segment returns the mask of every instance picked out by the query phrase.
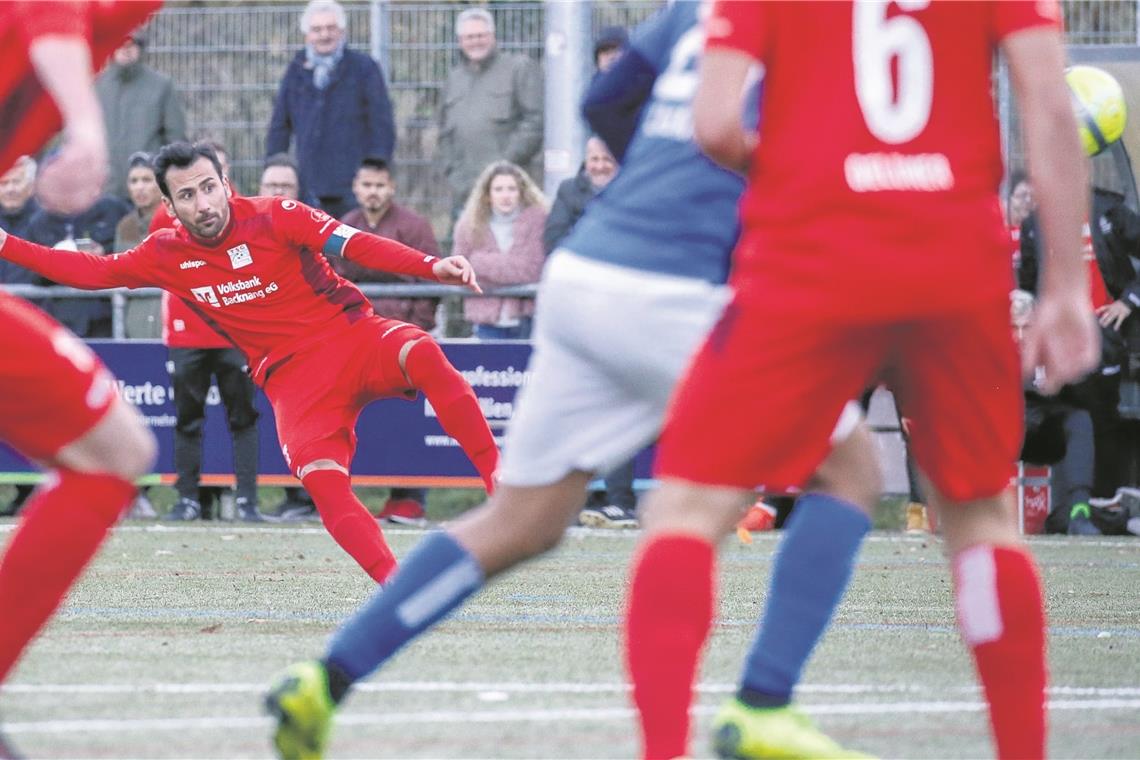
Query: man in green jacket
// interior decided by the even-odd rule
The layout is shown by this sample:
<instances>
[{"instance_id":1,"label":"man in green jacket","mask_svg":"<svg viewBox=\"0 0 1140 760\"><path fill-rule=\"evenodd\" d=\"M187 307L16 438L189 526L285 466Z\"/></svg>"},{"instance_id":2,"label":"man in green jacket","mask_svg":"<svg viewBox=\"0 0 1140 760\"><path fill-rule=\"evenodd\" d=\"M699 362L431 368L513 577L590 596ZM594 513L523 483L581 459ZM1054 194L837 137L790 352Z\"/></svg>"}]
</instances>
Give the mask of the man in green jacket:
<instances>
[{"instance_id":1,"label":"man in green jacket","mask_svg":"<svg viewBox=\"0 0 1140 760\"><path fill-rule=\"evenodd\" d=\"M105 191L128 201L126 177L130 156L138 151L154 155L164 144L186 140L186 118L172 81L166 76L143 63L142 56L147 41L143 29L137 31L112 53L111 62L96 81L95 89L103 111L108 140L110 171Z\"/></svg>"},{"instance_id":2,"label":"man in green jacket","mask_svg":"<svg viewBox=\"0 0 1140 760\"><path fill-rule=\"evenodd\" d=\"M492 161L506 160L522 166L541 187L540 150L543 138L543 83L539 65L528 56L504 53L497 49L494 19L484 8L469 8L457 14L456 33L463 61L449 72L442 94L440 117L440 154L452 194L453 218L457 216L478 174Z\"/></svg>"}]
</instances>

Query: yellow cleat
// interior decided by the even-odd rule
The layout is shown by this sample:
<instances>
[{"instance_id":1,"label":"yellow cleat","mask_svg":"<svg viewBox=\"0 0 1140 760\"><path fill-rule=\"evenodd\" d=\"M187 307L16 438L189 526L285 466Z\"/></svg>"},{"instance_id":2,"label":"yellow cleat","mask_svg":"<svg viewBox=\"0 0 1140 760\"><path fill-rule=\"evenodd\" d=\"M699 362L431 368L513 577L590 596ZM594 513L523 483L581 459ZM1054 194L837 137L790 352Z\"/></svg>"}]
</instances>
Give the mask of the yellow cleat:
<instances>
[{"instance_id":1,"label":"yellow cleat","mask_svg":"<svg viewBox=\"0 0 1140 760\"><path fill-rule=\"evenodd\" d=\"M322 760L328 743L335 706L329 693L328 676L322 662L308 661L292 665L278 678L265 698L265 708L278 722L272 741L281 760Z\"/></svg>"},{"instance_id":2,"label":"yellow cleat","mask_svg":"<svg viewBox=\"0 0 1140 760\"><path fill-rule=\"evenodd\" d=\"M713 727L714 748L718 757L750 760L759 758L802 759L845 758L870 758L871 756L845 749L814 726L808 716L796 707L790 705L772 708L753 708L733 698L721 708L714 720Z\"/></svg>"}]
</instances>

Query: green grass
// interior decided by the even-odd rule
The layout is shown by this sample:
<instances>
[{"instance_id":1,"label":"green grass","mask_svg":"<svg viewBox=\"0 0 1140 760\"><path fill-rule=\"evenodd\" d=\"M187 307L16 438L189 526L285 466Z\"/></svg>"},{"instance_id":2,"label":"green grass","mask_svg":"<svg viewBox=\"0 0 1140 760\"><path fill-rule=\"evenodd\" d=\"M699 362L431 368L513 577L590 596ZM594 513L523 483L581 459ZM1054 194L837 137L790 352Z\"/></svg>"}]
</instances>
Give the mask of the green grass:
<instances>
[{"instance_id":1,"label":"green grass","mask_svg":"<svg viewBox=\"0 0 1140 760\"><path fill-rule=\"evenodd\" d=\"M220 523L172 528L130 525L118 531L52 625L29 652L0 697L0 710L13 742L34 758L267 758L268 723L259 714L260 691L276 671L295 659L319 656L328 635L371 591L371 583L317 526L250 528ZM332 741L332 757L631 757L637 753L636 728L622 684L619 619L625 591L626 566L637 535L576 531L553 556L526 565L485 590L455 617L402 652L347 703ZM842 742L887 757L992 757L971 664L955 632L948 577L938 541L878 533L867 543L850 593L806 674L800 699L819 724ZM1129 540L1035 539L1032 544L1045 572L1050 617L1052 684L1071 690L1053 693L1051 752L1054 757L1135 757L1140 747L1140 633L1138 629L1140 544ZM749 547L727 542L721 566L720 615L702 669L692 753L707 758L709 714L731 689L763 601L775 538L766 534ZM388 531L397 553L404 556L421 532Z\"/></svg>"}]
</instances>

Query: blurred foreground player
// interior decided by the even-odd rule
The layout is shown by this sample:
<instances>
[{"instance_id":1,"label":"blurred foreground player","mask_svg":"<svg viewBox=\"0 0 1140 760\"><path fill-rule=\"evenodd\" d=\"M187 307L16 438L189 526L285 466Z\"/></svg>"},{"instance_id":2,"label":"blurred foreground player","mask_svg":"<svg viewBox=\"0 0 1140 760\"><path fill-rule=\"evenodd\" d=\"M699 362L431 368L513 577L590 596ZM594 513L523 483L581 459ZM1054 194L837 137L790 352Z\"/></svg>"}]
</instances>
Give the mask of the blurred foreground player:
<instances>
[{"instance_id":1,"label":"blurred foreground player","mask_svg":"<svg viewBox=\"0 0 1140 760\"><path fill-rule=\"evenodd\" d=\"M245 353L254 381L261 385L272 405L284 459L312 497L329 534L377 582L384 581L397 565L376 521L352 491L349 472L356 445L355 423L363 407L375 399L395 396L413 399L422 389L445 431L459 442L490 492L499 454L474 392L431 337L411 324L377 317L365 295L331 270L325 255L340 255L365 266L480 290L470 264L461 257L438 259L393 241L361 232L292 199L233 197L213 149L207 144L174 143L163 148L155 159L156 176L167 208L182 225L154 233L130 251L109 257L54 251L11 236L0 236L0 257L20 263L58 282L81 288L160 286L196 310L210 325Z\"/></svg>"},{"instance_id":2,"label":"blurred foreground player","mask_svg":"<svg viewBox=\"0 0 1140 760\"><path fill-rule=\"evenodd\" d=\"M687 125L696 84L695 67L703 36L696 2L675 3L637 29L630 50L591 86L584 108L593 128L624 157L622 171L590 205L569 236L552 255L542 281L531 375L509 429L499 487L488 502L421 542L383 592L374 596L334 637L323 661L294 664L272 689L267 705L279 719L275 743L282 758L320 758L328 737L334 707L352 683L366 677L404 645L459 606L492 577L556 545L585 498L585 488L592 475L624 461L655 437L676 381L720 313L728 295L724 285L738 229L736 210L744 178L713 164L697 149ZM837 451L845 451L864 435L856 406L836 430ZM838 467L865 467L859 482L869 484L865 510L878 495L875 459L839 462ZM871 522L859 507L851 507L849 521L869 527ZM673 593L688 594L688 584L681 578ZM667 656L657 664L670 671Z\"/></svg>"},{"instance_id":3,"label":"blurred foreground player","mask_svg":"<svg viewBox=\"0 0 1140 760\"><path fill-rule=\"evenodd\" d=\"M914 0L897 3L722 2L714 7L694 111L697 140L717 162L750 172L742 209L744 230L734 258L734 299L692 364L674 400L660 443L657 466L662 486L648 501L627 623L634 689L646 735L674 736L671 742L651 743L650 757L683 756L688 746L668 728L686 717L690 702L662 696L691 693L691 678L665 682L653 665L655 657L695 665L714 610L714 546L730 526L738 500L759 482L776 488L801 485L828 452L830 425L851 397L880 379L888 383L914 422L913 450L937 504L952 565L959 625L983 683L999 757L1038 758L1045 756L1045 637L1041 589L1035 564L1021 541L1006 492L1022 438L1023 410L1017 351L1008 326L1010 278L1008 243L997 195L1002 166L991 84L993 55L999 47L1009 63L1050 256L1042 283L1043 310L1037 313L1024 343L1024 365L1048 393L1091 370L1100 352L1079 245L1087 172L1064 78L1059 12L1056 2L933 3ZM789 643L765 625L749 658L741 688L714 721L718 753L733 757L788 757L797 712L790 702L798 670L776 659ZM785 540L767 609L792 608L798 635L822 633L831 612L814 587L817 577L837 564L821 549L836 526L814 519L801 522L801 532L821 535L815 540ZM766 69L758 141L742 133L732 97L757 61ZM731 434L740 419L763 420L764 434L740 440ZM701 579L703 591L682 597L675 592L676 578Z\"/></svg>"},{"instance_id":4,"label":"blurred foreground player","mask_svg":"<svg viewBox=\"0 0 1140 760\"><path fill-rule=\"evenodd\" d=\"M43 626L136 493L133 481L150 470L155 454L155 441L134 409L120 400L112 377L85 345L40 311L18 299L0 293L0 439L48 470L48 477L29 500L22 519L0 561L0 683L9 675L28 643ZM93 88L93 62L98 64L157 7L157 3L49 3L11 2L0 5L0 39L6 64L0 72L0 173L6 172L20 155L34 153L63 126L63 143L56 157L45 164L37 186L41 203L50 210L68 214L82 211L98 198L108 170L104 126ZM16 755L0 740L0 758Z\"/></svg>"}]
</instances>

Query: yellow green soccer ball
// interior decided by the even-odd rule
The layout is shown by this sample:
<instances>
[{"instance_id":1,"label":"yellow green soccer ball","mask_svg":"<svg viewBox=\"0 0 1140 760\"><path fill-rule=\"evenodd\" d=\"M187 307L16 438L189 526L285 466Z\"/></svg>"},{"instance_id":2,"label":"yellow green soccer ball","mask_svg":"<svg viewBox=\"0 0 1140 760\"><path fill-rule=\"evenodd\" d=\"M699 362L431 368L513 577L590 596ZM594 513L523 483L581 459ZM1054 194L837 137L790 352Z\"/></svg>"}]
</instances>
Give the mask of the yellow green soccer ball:
<instances>
[{"instance_id":1,"label":"yellow green soccer ball","mask_svg":"<svg viewBox=\"0 0 1140 760\"><path fill-rule=\"evenodd\" d=\"M1069 67L1064 74L1070 89L1080 137L1084 150L1088 156L1096 156L1122 136L1127 119L1127 110L1121 85L1112 75L1102 69L1084 65Z\"/></svg>"}]
</instances>

